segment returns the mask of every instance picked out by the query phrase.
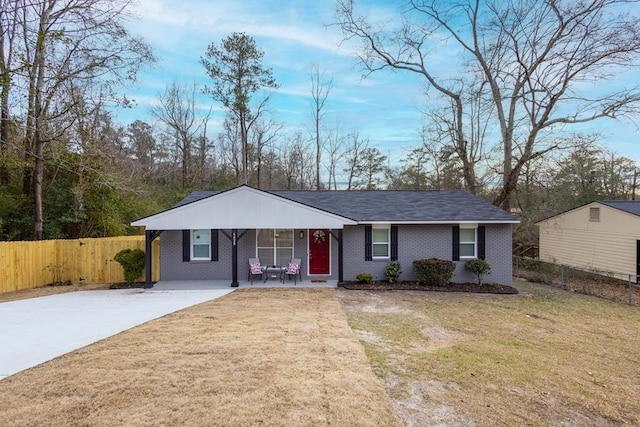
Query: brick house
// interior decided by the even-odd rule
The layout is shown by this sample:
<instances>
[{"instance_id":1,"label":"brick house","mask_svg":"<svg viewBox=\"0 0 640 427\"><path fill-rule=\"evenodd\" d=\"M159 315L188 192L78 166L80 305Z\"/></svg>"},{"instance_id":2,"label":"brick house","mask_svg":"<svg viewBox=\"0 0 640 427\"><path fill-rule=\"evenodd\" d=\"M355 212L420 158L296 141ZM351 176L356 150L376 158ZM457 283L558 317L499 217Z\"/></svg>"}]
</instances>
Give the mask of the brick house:
<instances>
[{"instance_id":1,"label":"brick house","mask_svg":"<svg viewBox=\"0 0 640 427\"><path fill-rule=\"evenodd\" d=\"M414 260L432 257L456 261L454 282L467 282L475 279L463 270L464 260L484 257L492 267L490 281L511 286L512 225L519 222L518 218L465 191L434 190L418 191L308 191L282 190L264 191L244 185L227 191L213 192L193 192L171 209L134 221L132 225L146 227L147 266L151 261L151 242L160 235L160 280L230 280L232 286L238 286L238 278L249 276L249 259L258 257L263 266L283 266L293 258L301 259L301 280L354 281L358 273L370 273L377 279L383 279L386 266L392 260L400 261L403 273L399 280L415 280L411 265ZM151 286L151 278L147 276L147 286Z\"/></svg>"}]
</instances>

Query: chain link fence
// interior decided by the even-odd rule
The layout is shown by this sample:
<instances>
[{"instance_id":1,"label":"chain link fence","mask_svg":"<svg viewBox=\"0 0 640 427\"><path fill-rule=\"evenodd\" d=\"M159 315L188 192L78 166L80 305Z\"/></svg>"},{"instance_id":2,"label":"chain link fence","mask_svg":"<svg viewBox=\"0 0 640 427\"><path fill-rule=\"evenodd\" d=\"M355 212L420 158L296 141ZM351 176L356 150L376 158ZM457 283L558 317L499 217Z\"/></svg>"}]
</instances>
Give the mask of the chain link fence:
<instances>
[{"instance_id":1,"label":"chain link fence","mask_svg":"<svg viewBox=\"0 0 640 427\"><path fill-rule=\"evenodd\" d=\"M639 276L630 274L604 271L590 271L555 263L542 261L538 259L513 256L513 276L526 280L551 285L566 290L599 297L632 305L640 306L640 286L638 282Z\"/></svg>"}]
</instances>

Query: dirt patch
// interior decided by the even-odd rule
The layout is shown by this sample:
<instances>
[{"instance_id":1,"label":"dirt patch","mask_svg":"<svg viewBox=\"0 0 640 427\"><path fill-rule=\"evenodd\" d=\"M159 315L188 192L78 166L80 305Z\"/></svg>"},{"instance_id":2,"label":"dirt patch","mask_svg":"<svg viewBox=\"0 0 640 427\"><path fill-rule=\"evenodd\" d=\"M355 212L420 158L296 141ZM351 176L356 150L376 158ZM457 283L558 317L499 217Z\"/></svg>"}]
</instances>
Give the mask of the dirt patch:
<instances>
[{"instance_id":1,"label":"dirt patch","mask_svg":"<svg viewBox=\"0 0 640 427\"><path fill-rule=\"evenodd\" d=\"M445 395L449 386L437 381L411 381L407 382L391 375L385 382L387 387L392 389L401 385L405 391L394 400L394 407L402 420L407 427L440 426L444 425L457 426L473 426L477 425L470 418L458 413L454 407L447 404L439 402L432 397L437 396Z\"/></svg>"},{"instance_id":2,"label":"dirt patch","mask_svg":"<svg viewBox=\"0 0 640 427\"><path fill-rule=\"evenodd\" d=\"M373 372L358 340L347 324L345 315L332 289L242 289L216 300L166 316L0 381L0 425L93 425L201 425L224 426L255 425L317 425L400 426L399 421L385 389Z\"/></svg>"},{"instance_id":3,"label":"dirt patch","mask_svg":"<svg viewBox=\"0 0 640 427\"><path fill-rule=\"evenodd\" d=\"M341 290L338 295L352 326L358 337L365 346L371 363L393 400L393 406L405 426L429 426L452 425L471 426L475 425L471 420L458 413L455 407L433 397L442 395L446 389L458 387L454 384L447 384L434 380L420 381L413 379L406 365L408 359L423 353L454 345L465 339L465 334L445 328L437 324L427 313L416 310L414 306L415 296L425 294L412 292L391 294L384 292L372 291L356 292ZM410 335L392 333L388 331L388 323L399 323L398 328L406 330L405 324L415 326L415 333ZM376 320L372 322L363 322L363 317ZM380 363L380 358L384 358L384 362Z\"/></svg>"},{"instance_id":4,"label":"dirt patch","mask_svg":"<svg viewBox=\"0 0 640 427\"><path fill-rule=\"evenodd\" d=\"M617 425L640 425L640 404L636 397L639 392L636 378L640 377L640 340L636 326L640 321L640 313L636 308L546 286L518 281L513 284L520 290L518 295L493 295L472 293L360 291L339 289L337 293L352 327L360 338L373 369L383 382L403 423L408 426L541 425L594 426Z\"/></svg>"}]
</instances>

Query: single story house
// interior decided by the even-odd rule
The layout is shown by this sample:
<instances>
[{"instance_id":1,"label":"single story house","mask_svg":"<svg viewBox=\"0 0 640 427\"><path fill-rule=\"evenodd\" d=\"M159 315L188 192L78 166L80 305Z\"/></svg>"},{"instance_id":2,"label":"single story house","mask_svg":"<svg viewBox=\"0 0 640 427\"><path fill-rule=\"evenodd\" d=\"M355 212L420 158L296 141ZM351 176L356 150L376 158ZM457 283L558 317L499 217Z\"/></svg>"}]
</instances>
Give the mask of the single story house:
<instances>
[{"instance_id":1,"label":"single story house","mask_svg":"<svg viewBox=\"0 0 640 427\"><path fill-rule=\"evenodd\" d=\"M302 280L317 280L336 281L355 280L358 273L370 273L377 279L383 279L386 266L392 260L400 261L403 272L400 280L415 280L412 268L413 260L433 257L457 261L454 282L474 281L474 277L464 271L462 260L484 257L492 267L490 282L511 285L512 224L520 222L518 218L465 191L381 191L306 191L284 190L265 191L243 185L227 191L193 192L171 209L134 221L132 225L146 227L146 265L151 263L151 242L160 235L160 280L231 280L231 286L238 286L238 277L246 278L249 274L249 258L259 258L262 265L286 266L292 258L300 258ZM151 286L151 278L147 272L147 286Z\"/></svg>"},{"instance_id":2,"label":"single story house","mask_svg":"<svg viewBox=\"0 0 640 427\"><path fill-rule=\"evenodd\" d=\"M544 261L554 262L579 268L617 273L623 275L640 275L640 201L595 201L535 223L539 228L539 258Z\"/></svg>"}]
</instances>

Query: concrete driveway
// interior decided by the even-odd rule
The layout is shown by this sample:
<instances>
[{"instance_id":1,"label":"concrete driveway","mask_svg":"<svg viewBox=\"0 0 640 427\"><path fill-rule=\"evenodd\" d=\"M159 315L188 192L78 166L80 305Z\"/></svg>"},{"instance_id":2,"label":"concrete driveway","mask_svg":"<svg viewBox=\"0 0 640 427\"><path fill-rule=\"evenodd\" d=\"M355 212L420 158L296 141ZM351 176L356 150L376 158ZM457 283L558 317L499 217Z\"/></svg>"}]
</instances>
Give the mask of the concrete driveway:
<instances>
[{"instance_id":1,"label":"concrete driveway","mask_svg":"<svg viewBox=\"0 0 640 427\"><path fill-rule=\"evenodd\" d=\"M217 289L144 291L140 289L122 290L103 290L74 292L44 297L0 303L0 379L24 370L151 320L188 307L223 296L233 291L233 288L226 287Z\"/></svg>"}]
</instances>

